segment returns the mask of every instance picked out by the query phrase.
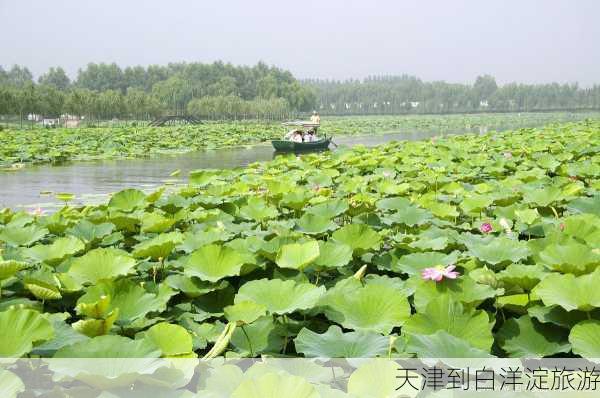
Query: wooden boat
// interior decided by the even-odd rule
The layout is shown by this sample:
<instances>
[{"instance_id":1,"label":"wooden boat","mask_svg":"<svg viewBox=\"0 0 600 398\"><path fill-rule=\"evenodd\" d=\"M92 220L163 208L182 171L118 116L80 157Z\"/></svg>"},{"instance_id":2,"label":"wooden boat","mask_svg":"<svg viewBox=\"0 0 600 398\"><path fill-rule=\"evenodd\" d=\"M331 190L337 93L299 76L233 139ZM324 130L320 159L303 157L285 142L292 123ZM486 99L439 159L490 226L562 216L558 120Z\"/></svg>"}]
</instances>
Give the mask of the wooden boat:
<instances>
[{"instance_id":1,"label":"wooden boat","mask_svg":"<svg viewBox=\"0 0 600 398\"><path fill-rule=\"evenodd\" d=\"M271 142L276 151L285 152L295 152L317 150L324 150L328 148L331 141L331 137L328 137L317 141L307 142L297 142L285 140L272 140Z\"/></svg>"},{"instance_id":2,"label":"wooden boat","mask_svg":"<svg viewBox=\"0 0 600 398\"><path fill-rule=\"evenodd\" d=\"M281 140L272 140L271 142L276 151L281 152L292 152L313 151L326 150L331 142L332 138L325 135L322 139L316 141L298 142L285 139ZM312 129L316 130L320 125L304 121L295 121L293 122L287 122L282 124L285 126L294 126L299 130L305 132Z\"/></svg>"}]
</instances>

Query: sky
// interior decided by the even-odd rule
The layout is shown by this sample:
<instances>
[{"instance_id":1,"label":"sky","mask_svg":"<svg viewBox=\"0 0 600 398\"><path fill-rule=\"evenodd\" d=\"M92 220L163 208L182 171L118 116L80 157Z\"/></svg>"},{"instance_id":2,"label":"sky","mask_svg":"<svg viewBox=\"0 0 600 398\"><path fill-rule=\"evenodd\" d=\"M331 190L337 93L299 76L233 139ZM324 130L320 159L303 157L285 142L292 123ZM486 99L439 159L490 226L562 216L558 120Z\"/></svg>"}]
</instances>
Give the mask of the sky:
<instances>
[{"instance_id":1,"label":"sky","mask_svg":"<svg viewBox=\"0 0 600 398\"><path fill-rule=\"evenodd\" d=\"M290 70L297 78L363 78L370 75L414 75L426 81L439 80L462 83L473 82L477 75L491 74L502 84L507 82L542 83L548 82L579 83L584 87L600 82L600 0L395 0L308 0L298 1L276 0L85 0L0 0L0 65L25 64L37 77L51 66L61 66L72 76L89 62L115 62L121 66L159 64L174 62L211 62L218 60L235 64L253 65L260 61Z\"/></svg>"}]
</instances>

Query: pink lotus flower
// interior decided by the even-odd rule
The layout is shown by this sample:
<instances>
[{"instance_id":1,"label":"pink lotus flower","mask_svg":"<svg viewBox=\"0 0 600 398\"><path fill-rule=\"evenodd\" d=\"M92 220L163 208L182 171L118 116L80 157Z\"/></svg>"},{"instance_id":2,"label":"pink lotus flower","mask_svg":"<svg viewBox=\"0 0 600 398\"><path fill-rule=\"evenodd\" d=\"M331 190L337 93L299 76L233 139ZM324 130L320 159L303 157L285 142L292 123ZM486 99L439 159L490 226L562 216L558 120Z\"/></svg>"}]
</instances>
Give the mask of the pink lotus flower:
<instances>
[{"instance_id":1,"label":"pink lotus flower","mask_svg":"<svg viewBox=\"0 0 600 398\"><path fill-rule=\"evenodd\" d=\"M511 159L513 156L511 152L506 152L502 155L507 159Z\"/></svg>"},{"instance_id":2,"label":"pink lotus flower","mask_svg":"<svg viewBox=\"0 0 600 398\"><path fill-rule=\"evenodd\" d=\"M489 223L484 223L480 226L480 231L483 233L487 233L485 234L492 232L493 229L491 224Z\"/></svg>"},{"instance_id":3,"label":"pink lotus flower","mask_svg":"<svg viewBox=\"0 0 600 398\"><path fill-rule=\"evenodd\" d=\"M38 207L34 210L30 211L30 214L36 216L41 216L45 213L44 210L41 209L41 207Z\"/></svg>"},{"instance_id":4,"label":"pink lotus flower","mask_svg":"<svg viewBox=\"0 0 600 398\"><path fill-rule=\"evenodd\" d=\"M460 274L456 271L453 270L457 267L454 265L450 265L445 267L441 266L432 267L423 269L421 273L422 279L427 280L432 280L436 282L440 282L444 278L452 279L456 279Z\"/></svg>"}]
</instances>

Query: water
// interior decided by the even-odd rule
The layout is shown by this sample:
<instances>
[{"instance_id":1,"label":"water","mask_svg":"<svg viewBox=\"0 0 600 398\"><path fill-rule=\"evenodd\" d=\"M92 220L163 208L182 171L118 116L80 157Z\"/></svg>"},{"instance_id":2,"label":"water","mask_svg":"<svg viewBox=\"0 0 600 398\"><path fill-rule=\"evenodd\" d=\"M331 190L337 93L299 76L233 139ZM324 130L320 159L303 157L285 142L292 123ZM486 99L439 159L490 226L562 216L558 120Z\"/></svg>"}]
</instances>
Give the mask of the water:
<instances>
[{"instance_id":1,"label":"water","mask_svg":"<svg viewBox=\"0 0 600 398\"><path fill-rule=\"evenodd\" d=\"M74 193L77 197L75 203L98 203L106 200L106 195L126 188L150 189L165 184L177 182L169 175L176 170L181 170L179 182L183 181L190 170L205 168L233 168L247 165L254 162L271 160L275 154L270 144L262 144L257 146L232 148L172 155L163 155L145 159L104 160L96 161L77 161L58 166L43 165L27 167L19 171L0 173L0 208L6 207L31 209L39 207L50 208L59 206L53 194L61 192ZM432 131L414 131L416 132L389 133L365 136L343 137L335 137L333 141L341 147L349 147L359 144L371 146L395 140L413 140L426 139L440 134ZM443 134L457 134L469 131L462 130ZM488 129L478 129L474 132L484 132Z\"/></svg>"}]
</instances>

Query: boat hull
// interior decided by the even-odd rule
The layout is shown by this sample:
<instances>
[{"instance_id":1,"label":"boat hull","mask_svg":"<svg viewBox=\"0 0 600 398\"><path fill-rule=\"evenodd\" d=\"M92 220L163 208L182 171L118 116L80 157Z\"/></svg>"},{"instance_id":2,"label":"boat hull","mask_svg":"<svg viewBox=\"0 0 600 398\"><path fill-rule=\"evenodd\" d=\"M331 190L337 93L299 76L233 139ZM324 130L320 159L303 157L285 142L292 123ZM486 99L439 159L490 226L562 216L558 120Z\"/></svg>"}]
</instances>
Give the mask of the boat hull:
<instances>
[{"instance_id":1,"label":"boat hull","mask_svg":"<svg viewBox=\"0 0 600 398\"><path fill-rule=\"evenodd\" d=\"M271 142L275 150L279 152L294 152L324 150L328 148L331 141L331 138L321 140L312 142L297 142L282 140L272 140Z\"/></svg>"}]
</instances>

